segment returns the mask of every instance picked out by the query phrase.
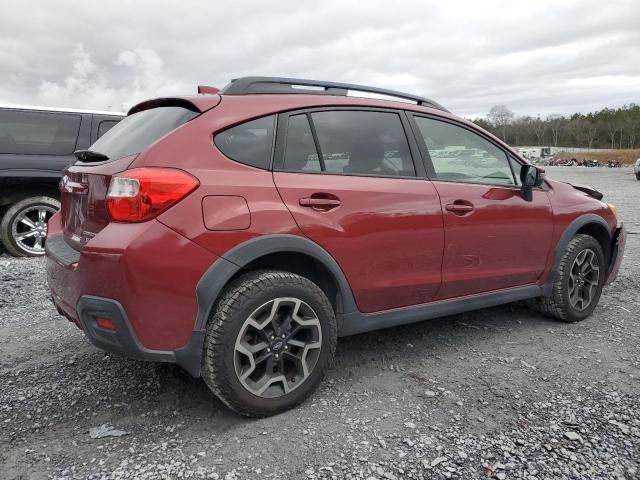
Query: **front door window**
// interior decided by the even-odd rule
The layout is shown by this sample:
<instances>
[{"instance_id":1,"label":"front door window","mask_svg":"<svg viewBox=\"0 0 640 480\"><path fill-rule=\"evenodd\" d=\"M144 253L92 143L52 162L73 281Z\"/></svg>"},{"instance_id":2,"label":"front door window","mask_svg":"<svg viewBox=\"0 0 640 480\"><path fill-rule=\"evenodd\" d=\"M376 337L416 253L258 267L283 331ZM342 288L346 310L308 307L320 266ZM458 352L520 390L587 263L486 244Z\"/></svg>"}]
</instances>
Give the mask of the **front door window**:
<instances>
[{"instance_id":1,"label":"front door window","mask_svg":"<svg viewBox=\"0 0 640 480\"><path fill-rule=\"evenodd\" d=\"M479 135L459 126L446 122L424 117L414 117L425 143L438 180L495 185L517 185L508 159L504 151Z\"/></svg>"}]
</instances>

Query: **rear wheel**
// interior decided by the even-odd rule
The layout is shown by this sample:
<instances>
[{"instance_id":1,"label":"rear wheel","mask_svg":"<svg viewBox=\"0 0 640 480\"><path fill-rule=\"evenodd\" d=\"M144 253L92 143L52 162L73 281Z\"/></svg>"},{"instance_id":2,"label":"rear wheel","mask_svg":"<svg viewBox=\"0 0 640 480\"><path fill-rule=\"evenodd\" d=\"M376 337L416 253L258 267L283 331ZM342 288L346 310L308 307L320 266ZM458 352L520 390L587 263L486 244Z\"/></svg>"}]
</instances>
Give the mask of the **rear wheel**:
<instances>
[{"instance_id":1,"label":"rear wheel","mask_svg":"<svg viewBox=\"0 0 640 480\"><path fill-rule=\"evenodd\" d=\"M593 312L599 300L604 283L606 270L604 255L599 242L591 236L579 234L570 241L562 258L556 278L553 284L551 296L540 297L534 301L534 306L541 311L559 320L569 322L576 322L585 319Z\"/></svg>"},{"instance_id":2,"label":"rear wheel","mask_svg":"<svg viewBox=\"0 0 640 480\"><path fill-rule=\"evenodd\" d=\"M239 414L258 417L272 415L294 407L306 399L317 387L334 356L337 339L336 321L332 306L321 289L308 279L291 273L278 271L256 271L240 277L225 290L207 326L202 376L209 387L224 403Z\"/></svg>"},{"instance_id":3,"label":"rear wheel","mask_svg":"<svg viewBox=\"0 0 640 480\"><path fill-rule=\"evenodd\" d=\"M640 173L636 173L636 175L635 173L636 179L640 181Z\"/></svg>"},{"instance_id":4,"label":"rear wheel","mask_svg":"<svg viewBox=\"0 0 640 480\"><path fill-rule=\"evenodd\" d=\"M5 213L0 224L0 238L7 251L15 256L40 256L45 254L44 246L47 234L47 222L57 211L60 207L59 201L50 197L41 196L26 198L12 205Z\"/></svg>"}]
</instances>

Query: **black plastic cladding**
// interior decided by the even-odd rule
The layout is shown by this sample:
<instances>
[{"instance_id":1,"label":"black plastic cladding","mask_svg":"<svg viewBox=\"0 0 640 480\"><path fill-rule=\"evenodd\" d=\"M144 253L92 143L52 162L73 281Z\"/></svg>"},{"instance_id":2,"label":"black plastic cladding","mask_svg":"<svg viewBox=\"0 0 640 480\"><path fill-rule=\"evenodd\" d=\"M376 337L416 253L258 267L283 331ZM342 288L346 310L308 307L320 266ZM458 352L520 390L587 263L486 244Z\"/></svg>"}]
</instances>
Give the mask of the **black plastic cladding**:
<instances>
[{"instance_id":1,"label":"black plastic cladding","mask_svg":"<svg viewBox=\"0 0 640 480\"><path fill-rule=\"evenodd\" d=\"M433 100L403 92L362 85L314 80L276 77L244 77L235 79L219 91L220 95L271 94L283 93L294 94L310 94L327 95L346 96L349 90L378 94L414 101L418 104L429 107L449 113L449 111ZM323 88L318 90L299 88L293 88L297 86Z\"/></svg>"}]
</instances>

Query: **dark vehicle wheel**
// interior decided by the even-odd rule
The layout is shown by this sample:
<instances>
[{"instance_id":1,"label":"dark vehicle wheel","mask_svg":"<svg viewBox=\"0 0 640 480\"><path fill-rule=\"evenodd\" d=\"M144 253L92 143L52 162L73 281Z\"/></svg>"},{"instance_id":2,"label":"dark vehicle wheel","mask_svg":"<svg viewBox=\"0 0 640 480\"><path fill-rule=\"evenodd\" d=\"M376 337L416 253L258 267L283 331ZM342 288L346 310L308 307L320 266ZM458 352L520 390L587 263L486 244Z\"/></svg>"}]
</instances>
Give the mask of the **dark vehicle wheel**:
<instances>
[{"instance_id":1,"label":"dark vehicle wheel","mask_svg":"<svg viewBox=\"0 0 640 480\"><path fill-rule=\"evenodd\" d=\"M557 277L554 282L551 296L535 299L535 307L544 313L559 320L569 322L578 322L589 316L596 307L600 297L605 279L606 267L602 248L596 239L590 236L579 234L571 240L561 261Z\"/></svg>"},{"instance_id":2,"label":"dark vehicle wheel","mask_svg":"<svg viewBox=\"0 0 640 480\"><path fill-rule=\"evenodd\" d=\"M241 415L256 417L272 415L289 409L303 402L317 387L334 356L337 340L337 327L333 308L322 290L308 279L288 272L263 270L249 273L240 277L230 285L220 299L208 323L205 340L202 377L213 392L228 406Z\"/></svg>"},{"instance_id":3,"label":"dark vehicle wheel","mask_svg":"<svg viewBox=\"0 0 640 480\"><path fill-rule=\"evenodd\" d=\"M636 173L636 175L635 173L636 179L640 181L640 173Z\"/></svg>"},{"instance_id":4,"label":"dark vehicle wheel","mask_svg":"<svg viewBox=\"0 0 640 480\"><path fill-rule=\"evenodd\" d=\"M51 197L41 196L27 198L20 201L11 206L5 213L0 224L0 238L7 251L15 256L40 256L45 254L44 246L47 234L47 222L57 211L60 207L60 202Z\"/></svg>"}]
</instances>

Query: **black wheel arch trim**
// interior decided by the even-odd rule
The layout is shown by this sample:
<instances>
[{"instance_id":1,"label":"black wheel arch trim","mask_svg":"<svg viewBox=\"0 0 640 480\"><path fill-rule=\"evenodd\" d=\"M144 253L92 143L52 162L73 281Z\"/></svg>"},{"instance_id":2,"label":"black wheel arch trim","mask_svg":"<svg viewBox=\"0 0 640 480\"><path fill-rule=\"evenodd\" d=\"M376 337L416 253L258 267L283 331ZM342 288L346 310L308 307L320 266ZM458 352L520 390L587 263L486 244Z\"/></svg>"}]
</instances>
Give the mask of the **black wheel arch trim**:
<instances>
[{"instance_id":1,"label":"black wheel arch trim","mask_svg":"<svg viewBox=\"0 0 640 480\"><path fill-rule=\"evenodd\" d=\"M228 283L241 269L255 260L273 253L300 253L310 256L325 266L333 276L338 288L340 296L340 302L336 316L339 332L344 314L358 311L351 288L344 274L335 259L321 246L305 237L286 234L275 234L257 237L244 242L233 248L213 263L203 275L196 286L196 294L198 309L192 338L186 348L193 344L194 340L200 343L198 347L190 351L190 355L195 357L189 360L191 367L188 371L195 376L199 375L202 358L202 350L207 322L222 291Z\"/></svg>"},{"instance_id":2,"label":"black wheel arch trim","mask_svg":"<svg viewBox=\"0 0 640 480\"><path fill-rule=\"evenodd\" d=\"M226 253L210 266L198 283L196 289L198 308L198 314L195 327L196 330L204 330L212 309L220 293L232 277L244 267L254 261L267 255L277 253L300 253L308 255L324 265L333 276L339 290L341 301L338 310L339 314L358 310L349 283L335 259L321 246L305 237L285 234L275 234L262 236L243 242Z\"/></svg>"},{"instance_id":3,"label":"black wheel arch trim","mask_svg":"<svg viewBox=\"0 0 640 480\"><path fill-rule=\"evenodd\" d=\"M553 260L552 269L546 281L542 286L542 294L546 296L551 294L554 282L558 274L561 261L568 244L580 229L590 224L596 224L604 228L608 236L608 244L611 244L612 237L610 227L602 217L592 213L582 215L571 222L565 229L556 246ZM611 258L606 258L607 262ZM605 250L605 255L608 255Z\"/></svg>"}]
</instances>

